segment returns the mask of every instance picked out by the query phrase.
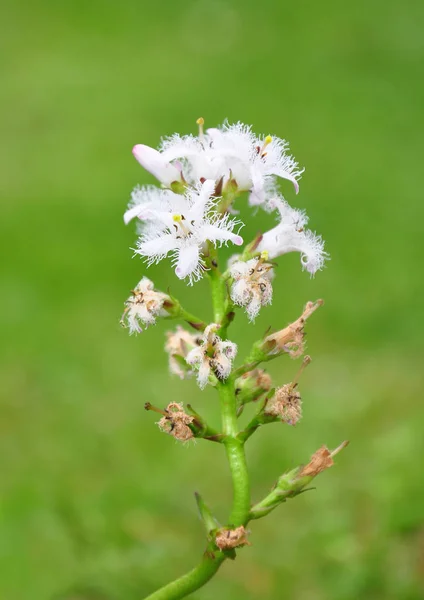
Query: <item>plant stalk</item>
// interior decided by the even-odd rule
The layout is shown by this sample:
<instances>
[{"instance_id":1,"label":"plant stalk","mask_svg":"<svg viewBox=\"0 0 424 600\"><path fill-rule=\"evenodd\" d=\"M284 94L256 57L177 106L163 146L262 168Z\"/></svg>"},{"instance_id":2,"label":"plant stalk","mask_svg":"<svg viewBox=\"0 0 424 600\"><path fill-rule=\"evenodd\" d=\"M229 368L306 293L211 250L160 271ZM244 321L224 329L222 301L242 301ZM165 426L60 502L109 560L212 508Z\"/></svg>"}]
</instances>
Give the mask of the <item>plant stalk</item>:
<instances>
[{"instance_id":1,"label":"plant stalk","mask_svg":"<svg viewBox=\"0 0 424 600\"><path fill-rule=\"evenodd\" d=\"M166 585L152 594L145 598L145 600L180 600L200 588L209 581L218 570L220 566L225 559L224 553L218 552L214 554L209 553L205 553L200 564L196 567L184 575Z\"/></svg>"},{"instance_id":2,"label":"plant stalk","mask_svg":"<svg viewBox=\"0 0 424 600\"><path fill-rule=\"evenodd\" d=\"M233 501L231 513L229 517L228 527L237 527L241 525L246 525L250 517L250 486L244 448L244 441L238 438L239 430L237 416L237 405L234 386L234 377L230 376L227 380L218 381L217 388L219 393L223 434L222 442L225 447L233 483ZM224 553L213 549L213 544L205 553L200 564L189 572L166 585L146 598L144 600L180 600L200 588L212 578L226 558ZM210 246L209 271L214 317L214 321L223 325L217 334L225 337L227 328L232 320L226 316L227 300L227 291L226 284L218 268L216 249Z\"/></svg>"}]
</instances>

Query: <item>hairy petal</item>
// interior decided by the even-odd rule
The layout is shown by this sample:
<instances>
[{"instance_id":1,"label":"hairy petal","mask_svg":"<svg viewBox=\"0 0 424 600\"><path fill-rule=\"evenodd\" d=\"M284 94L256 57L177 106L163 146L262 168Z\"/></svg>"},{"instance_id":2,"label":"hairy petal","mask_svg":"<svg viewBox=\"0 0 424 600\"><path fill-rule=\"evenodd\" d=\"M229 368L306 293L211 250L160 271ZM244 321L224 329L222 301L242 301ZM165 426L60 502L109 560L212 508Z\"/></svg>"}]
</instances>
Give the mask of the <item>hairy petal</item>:
<instances>
[{"instance_id":1,"label":"hairy petal","mask_svg":"<svg viewBox=\"0 0 424 600\"><path fill-rule=\"evenodd\" d=\"M178 278L183 279L189 276L194 274L199 269L200 255L199 246L192 244L179 249L175 272Z\"/></svg>"}]
</instances>

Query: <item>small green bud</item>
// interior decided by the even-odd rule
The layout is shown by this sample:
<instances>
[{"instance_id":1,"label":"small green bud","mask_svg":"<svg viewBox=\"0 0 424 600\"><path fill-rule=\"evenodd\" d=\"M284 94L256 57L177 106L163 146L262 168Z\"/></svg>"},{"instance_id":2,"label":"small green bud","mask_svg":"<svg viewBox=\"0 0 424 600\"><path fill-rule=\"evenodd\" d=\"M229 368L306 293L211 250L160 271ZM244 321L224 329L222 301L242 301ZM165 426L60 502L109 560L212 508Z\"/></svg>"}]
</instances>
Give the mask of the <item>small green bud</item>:
<instances>
[{"instance_id":1,"label":"small green bud","mask_svg":"<svg viewBox=\"0 0 424 600\"><path fill-rule=\"evenodd\" d=\"M173 181L170 185L170 188L174 193L179 194L184 194L186 190L186 184L182 181L175 180L177 181Z\"/></svg>"}]
</instances>

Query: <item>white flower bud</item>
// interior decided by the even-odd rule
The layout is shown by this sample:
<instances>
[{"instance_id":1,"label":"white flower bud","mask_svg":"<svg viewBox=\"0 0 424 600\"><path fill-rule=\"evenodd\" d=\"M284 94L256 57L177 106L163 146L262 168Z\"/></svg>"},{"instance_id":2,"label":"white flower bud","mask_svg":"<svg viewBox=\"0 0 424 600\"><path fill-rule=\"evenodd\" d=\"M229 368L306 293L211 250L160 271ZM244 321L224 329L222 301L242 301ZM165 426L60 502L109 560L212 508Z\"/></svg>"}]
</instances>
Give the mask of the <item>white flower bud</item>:
<instances>
[{"instance_id":1,"label":"white flower bud","mask_svg":"<svg viewBox=\"0 0 424 600\"><path fill-rule=\"evenodd\" d=\"M241 261L233 263L230 269L230 273L234 281L230 294L234 304L245 307L250 321L254 321L259 312L261 307L271 303L272 301L272 284L273 274L272 265L265 262L261 259L254 258L246 262Z\"/></svg>"},{"instance_id":2,"label":"white flower bud","mask_svg":"<svg viewBox=\"0 0 424 600\"><path fill-rule=\"evenodd\" d=\"M157 316L166 316L167 312L163 308L164 302L171 301L168 295L154 290L154 283L144 276L131 293L132 294L125 302L126 307L121 318L121 324L125 327L129 328L130 334L135 333L141 333L144 327L155 324Z\"/></svg>"}]
</instances>

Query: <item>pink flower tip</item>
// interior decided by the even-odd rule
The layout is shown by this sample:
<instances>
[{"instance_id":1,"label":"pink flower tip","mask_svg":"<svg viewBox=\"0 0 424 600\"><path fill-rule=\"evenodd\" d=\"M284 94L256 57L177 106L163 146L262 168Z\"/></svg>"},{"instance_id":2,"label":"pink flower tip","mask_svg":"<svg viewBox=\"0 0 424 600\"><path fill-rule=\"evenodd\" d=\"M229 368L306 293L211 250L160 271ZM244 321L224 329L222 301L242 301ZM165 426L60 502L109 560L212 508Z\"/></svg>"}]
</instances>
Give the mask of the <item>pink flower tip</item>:
<instances>
[{"instance_id":1,"label":"pink flower tip","mask_svg":"<svg viewBox=\"0 0 424 600\"><path fill-rule=\"evenodd\" d=\"M132 154L137 158L137 155L143 147L141 144L138 144L134 146L132 150Z\"/></svg>"}]
</instances>

